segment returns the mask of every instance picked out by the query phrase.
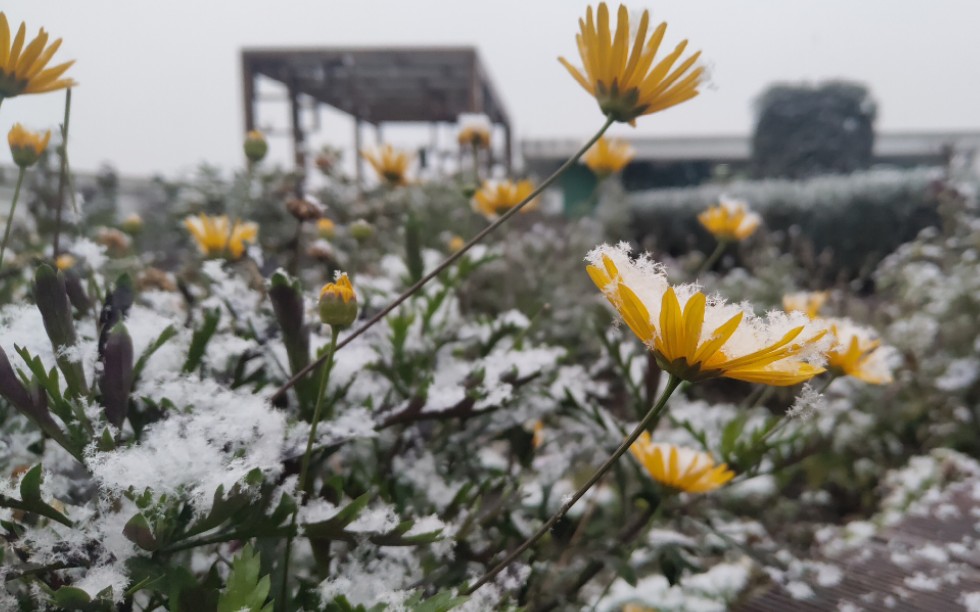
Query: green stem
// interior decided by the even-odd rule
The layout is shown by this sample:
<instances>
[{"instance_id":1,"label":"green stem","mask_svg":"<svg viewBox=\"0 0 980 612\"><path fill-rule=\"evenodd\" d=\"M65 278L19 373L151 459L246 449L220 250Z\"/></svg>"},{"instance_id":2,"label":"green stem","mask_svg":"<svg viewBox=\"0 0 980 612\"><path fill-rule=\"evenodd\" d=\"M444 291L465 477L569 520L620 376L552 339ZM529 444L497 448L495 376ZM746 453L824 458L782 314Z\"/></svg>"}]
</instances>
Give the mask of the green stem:
<instances>
[{"instance_id":1,"label":"green stem","mask_svg":"<svg viewBox=\"0 0 980 612\"><path fill-rule=\"evenodd\" d=\"M63 209L64 205L64 192L67 181L68 169L68 134L71 104L71 88L67 88L66 93L64 119L61 129L62 142L61 147L61 160L59 176L55 230L53 240L53 259L56 260L59 254L60 246L59 242L61 230Z\"/></svg>"},{"instance_id":2,"label":"green stem","mask_svg":"<svg viewBox=\"0 0 980 612\"><path fill-rule=\"evenodd\" d=\"M26 167L20 167L9 215L8 215L6 228L0 248L0 267L2 267L3 260L12 227L21 188L26 171Z\"/></svg>"},{"instance_id":3,"label":"green stem","mask_svg":"<svg viewBox=\"0 0 980 612\"><path fill-rule=\"evenodd\" d=\"M476 583L464 591L462 595L470 595L492 579L538 540L550 531L553 527L595 483L599 481L650 425L658 421L667 405L667 401L680 384L681 380L671 374L665 389L656 403L628 437L616 450L571 497L566 500L555 514L539 528L536 532L480 578Z\"/></svg>"},{"instance_id":4,"label":"green stem","mask_svg":"<svg viewBox=\"0 0 980 612\"><path fill-rule=\"evenodd\" d=\"M830 385L838 378L838 374L831 374L825 384L818 390L818 394L822 395L822 394L826 392Z\"/></svg>"},{"instance_id":5,"label":"green stem","mask_svg":"<svg viewBox=\"0 0 980 612\"><path fill-rule=\"evenodd\" d=\"M253 532L227 532L193 540L188 540L176 543L167 547L161 548L159 552L164 553L172 553L195 548L237 540L244 540L256 537L277 537L283 535L292 536L292 526L286 531L280 528L266 532L259 533Z\"/></svg>"},{"instance_id":6,"label":"green stem","mask_svg":"<svg viewBox=\"0 0 980 612\"><path fill-rule=\"evenodd\" d=\"M711 269L711 268L721 256L729 244L729 241L723 240L719 240L715 249L707 259L705 259L695 272L693 276L696 278L701 274Z\"/></svg>"},{"instance_id":7,"label":"green stem","mask_svg":"<svg viewBox=\"0 0 980 612\"><path fill-rule=\"evenodd\" d=\"M524 207L538 196L579 160L584 153L605 133L615 120L609 117L597 133L582 146L577 152L541 183L521 202L509 210L473 237L459 250L449 255L444 261L406 290L387 306L366 321L337 345L336 350L341 349L364 333L433 279L438 276L484 238L521 211ZM300 380L324 361L325 357L321 357L308 365L280 387L270 398L270 402L275 402Z\"/></svg>"},{"instance_id":8,"label":"green stem","mask_svg":"<svg viewBox=\"0 0 980 612\"><path fill-rule=\"evenodd\" d=\"M298 486L300 498L296 510L293 514L289 533L287 537L284 559L283 574L279 602L283 610L288 596L288 583L292 541L296 529L299 507L302 503L308 475L313 446L319 421L322 413L325 393L334 361L333 356L336 350L340 328L331 325L331 339L321 377L313 418L305 452L302 458ZM332 417L332 405L327 411L327 418Z\"/></svg>"},{"instance_id":9,"label":"green stem","mask_svg":"<svg viewBox=\"0 0 980 612\"><path fill-rule=\"evenodd\" d=\"M481 184L481 175L479 165L479 146L475 141L471 146L473 161L473 167L475 184L476 184L478 189Z\"/></svg>"}]
</instances>

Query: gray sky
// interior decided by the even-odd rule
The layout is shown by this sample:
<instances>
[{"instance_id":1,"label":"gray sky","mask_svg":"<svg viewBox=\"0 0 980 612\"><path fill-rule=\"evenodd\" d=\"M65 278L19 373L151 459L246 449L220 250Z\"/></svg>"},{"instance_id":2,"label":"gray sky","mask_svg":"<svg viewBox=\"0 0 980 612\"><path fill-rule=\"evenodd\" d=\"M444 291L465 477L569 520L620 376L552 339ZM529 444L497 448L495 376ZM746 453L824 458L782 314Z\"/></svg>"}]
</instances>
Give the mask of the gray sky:
<instances>
[{"instance_id":1,"label":"gray sky","mask_svg":"<svg viewBox=\"0 0 980 612\"><path fill-rule=\"evenodd\" d=\"M204 160L228 167L241 162L242 120L238 53L242 46L373 45L398 44L475 45L509 110L518 137L588 137L602 122L594 101L555 59L561 54L580 66L573 38L586 3L578 0L411 0L291 1L225 0L109 1L5 0L3 8L13 27L26 20L31 37L42 26L65 42L54 60L78 59L69 74L81 84L73 93L71 152L75 169L93 169L108 160L125 174L185 172ZM751 100L772 81L815 81L839 77L868 83L879 104L878 129L980 129L980 82L975 77L975 63L980 57L980 2L892 0L663 0L627 4L636 13L649 6L654 22L668 21L667 46L688 37L692 49L702 49L712 80L701 96L683 105L639 120L637 129L616 125L613 133L642 135L748 133L752 126ZM0 110L2 134L17 120L34 129L57 126L62 114L63 93L7 99ZM342 115L328 115L319 136L346 145L351 131ZM271 140L274 158L286 159L288 140Z\"/></svg>"}]
</instances>

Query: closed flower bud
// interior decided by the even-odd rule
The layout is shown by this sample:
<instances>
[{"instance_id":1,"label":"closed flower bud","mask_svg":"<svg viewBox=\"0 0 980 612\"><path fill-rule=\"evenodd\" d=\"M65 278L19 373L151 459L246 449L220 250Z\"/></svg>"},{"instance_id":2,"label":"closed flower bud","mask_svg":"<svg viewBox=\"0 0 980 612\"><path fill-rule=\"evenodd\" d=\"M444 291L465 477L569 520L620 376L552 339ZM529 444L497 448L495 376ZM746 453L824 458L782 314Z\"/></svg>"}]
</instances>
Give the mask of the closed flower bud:
<instances>
[{"instance_id":1,"label":"closed flower bud","mask_svg":"<svg viewBox=\"0 0 980 612\"><path fill-rule=\"evenodd\" d=\"M324 212L322 205L306 197L293 197L287 200L286 205L287 211L299 221L302 222L320 219Z\"/></svg>"},{"instance_id":2,"label":"closed flower bud","mask_svg":"<svg viewBox=\"0 0 980 612\"><path fill-rule=\"evenodd\" d=\"M70 254L64 253L56 257L55 263L57 269L63 271L68 270L72 268L76 265L76 258Z\"/></svg>"},{"instance_id":3,"label":"closed flower bud","mask_svg":"<svg viewBox=\"0 0 980 612\"><path fill-rule=\"evenodd\" d=\"M350 224L349 229L351 236L360 241L365 241L369 239L374 235L375 231L373 226L363 219L359 219Z\"/></svg>"},{"instance_id":4,"label":"closed flower bud","mask_svg":"<svg viewBox=\"0 0 980 612\"><path fill-rule=\"evenodd\" d=\"M248 160L254 163L259 162L265 157L268 151L268 144L262 132L255 130L251 130L246 136L244 144L244 151Z\"/></svg>"},{"instance_id":5,"label":"closed flower bud","mask_svg":"<svg viewBox=\"0 0 980 612\"><path fill-rule=\"evenodd\" d=\"M319 301L319 313L322 322L336 328L344 328L349 326L356 320L358 308L356 298L353 287L346 273L342 273L334 283L328 283L321 289Z\"/></svg>"},{"instance_id":6,"label":"closed flower bud","mask_svg":"<svg viewBox=\"0 0 980 612\"><path fill-rule=\"evenodd\" d=\"M322 218L317 221L317 232L320 237L331 241L336 235L336 225L330 218Z\"/></svg>"},{"instance_id":7,"label":"closed flower bud","mask_svg":"<svg viewBox=\"0 0 980 612\"><path fill-rule=\"evenodd\" d=\"M139 214L132 213L123 220L120 225L121 229L128 234L133 235L140 233L143 228L143 221Z\"/></svg>"},{"instance_id":8,"label":"closed flower bud","mask_svg":"<svg viewBox=\"0 0 980 612\"><path fill-rule=\"evenodd\" d=\"M18 123L13 126L8 134L8 141L15 164L22 168L30 167L36 163L47 146L51 135L50 130L43 133L29 131Z\"/></svg>"}]
</instances>

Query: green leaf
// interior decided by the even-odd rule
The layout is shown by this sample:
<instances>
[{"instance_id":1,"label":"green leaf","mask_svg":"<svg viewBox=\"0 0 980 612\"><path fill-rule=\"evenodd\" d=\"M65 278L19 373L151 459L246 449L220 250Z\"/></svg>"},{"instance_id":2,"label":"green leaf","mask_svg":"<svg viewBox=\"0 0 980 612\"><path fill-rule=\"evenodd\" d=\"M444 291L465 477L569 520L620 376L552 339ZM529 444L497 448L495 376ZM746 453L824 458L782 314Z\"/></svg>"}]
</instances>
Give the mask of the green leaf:
<instances>
[{"instance_id":1,"label":"green leaf","mask_svg":"<svg viewBox=\"0 0 980 612\"><path fill-rule=\"evenodd\" d=\"M141 548L148 551L154 551L159 548L159 544L152 531L146 519L142 513L137 513L128 521L123 530L124 536Z\"/></svg>"},{"instance_id":2,"label":"green leaf","mask_svg":"<svg viewBox=\"0 0 980 612\"><path fill-rule=\"evenodd\" d=\"M220 318L220 312L217 308L206 312L204 322L202 326L194 332L192 338L187 357L182 369L184 373L190 373L197 369L200 364L206 349L208 343L216 331Z\"/></svg>"},{"instance_id":3,"label":"green leaf","mask_svg":"<svg viewBox=\"0 0 980 612\"><path fill-rule=\"evenodd\" d=\"M720 444L720 452L723 457L729 457L735 449L737 442L743 431L748 418L746 415L741 415L729 422L725 427L722 433Z\"/></svg>"},{"instance_id":4,"label":"green leaf","mask_svg":"<svg viewBox=\"0 0 980 612\"><path fill-rule=\"evenodd\" d=\"M20 493L22 501L28 504L41 502L40 487L42 480L42 465L38 464L29 470L24 476L20 485Z\"/></svg>"},{"instance_id":5,"label":"green leaf","mask_svg":"<svg viewBox=\"0 0 980 612\"><path fill-rule=\"evenodd\" d=\"M133 381L137 381L150 358L153 354L177 334L177 330L173 325L169 325L162 331L155 341L150 344L143 352L136 363L133 369Z\"/></svg>"},{"instance_id":6,"label":"green leaf","mask_svg":"<svg viewBox=\"0 0 980 612\"><path fill-rule=\"evenodd\" d=\"M72 610L88 610L91 599L87 592L79 588L68 586L62 586L56 591L52 595L53 602L58 605L61 609Z\"/></svg>"},{"instance_id":7,"label":"green leaf","mask_svg":"<svg viewBox=\"0 0 980 612\"><path fill-rule=\"evenodd\" d=\"M259 555L253 551L251 545L246 545L241 552L232 562L232 567L225 588L220 594L217 608L218 612L238 612L245 609L251 612L266 612L271 611L273 606L271 602L267 603L271 583L268 575L260 577L261 564Z\"/></svg>"},{"instance_id":8,"label":"green leaf","mask_svg":"<svg viewBox=\"0 0 980 612\"><path fill-rule=\"evenodd\" d=\"M365 493L354 500L340 511L334 516L324 521L305 525L304 530L309 537L322 538L334 538L342 535L344 527L354 521L371 499L371 493Z\"/></svg>"},{"instance_id":9,"label":"green leaf","mask_svg":"<svg viewBox=\"0 0 980 612\"><path fill-rule=\"evenodd\" d=\"M405 601L406 607L414 612L446 612L458 606L470 599L466 596L454 596L451 592L444 591L436 594L424 600L421 593L417 593Z\"/></svg>"}]
</instances>

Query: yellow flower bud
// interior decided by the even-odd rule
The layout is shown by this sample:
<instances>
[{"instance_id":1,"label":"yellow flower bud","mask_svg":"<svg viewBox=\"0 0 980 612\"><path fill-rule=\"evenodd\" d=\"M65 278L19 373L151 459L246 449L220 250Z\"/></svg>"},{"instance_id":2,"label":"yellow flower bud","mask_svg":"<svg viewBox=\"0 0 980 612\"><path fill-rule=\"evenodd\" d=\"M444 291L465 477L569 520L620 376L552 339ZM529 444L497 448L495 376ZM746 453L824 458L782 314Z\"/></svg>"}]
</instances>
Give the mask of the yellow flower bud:
<instances>
[{"instance_id":1,"label":"yellow flower bud","mask_svg":"<svg viewBox=\"0 0 980 612\"><path fill-rule=\"evenodd\" d=\"M247 158L253 163L262 161L268 152L268 144L262 132L255 130L251 130L246 136L244 144L244 151Z\"/></svg>"},{"instance_id":2,"label":"yellow flower bud","mask_svg":"<svg viewBox=\"0 0 980 612\"><path fill-rule=\"evenodd\" d=\"M317 230L320 237L329 240L333 239L336 234L336 227L334 222L328 218L322 218L317 221Z\"/></svg>"},{"instance_id":3,"label":"yellow flower bud","mask_svg":"<svg viewBox=\"0 0 980 612\"><path fill-rule=\"evenodd\" d=\"M322 322L336 328L344 328L349 326L356 320L358 309L356 297L353 287L346 273L342 273L334 283L328 283L321 289L319 301L319 313Z\"/></svg>"},{"instance_id":4,"label":"yellow flower bud","mask_svg":"<svg viewBox=\"0 0 980 612\"><path fill-rule=\"evenodd\" d=\"M20 123L13 125L8 134L8 141L15 164L22 168L30 167L36 163L46 148L50 139L51 134L49 130L43 133L30 131L24 128Z\"/></svg>"},{"instance_id":5,"label":"yellow flower bud","mask_svg":"<svg viewBox=\"0 0 980 612\"><path fill-rule=\"evenodd\" d=\"M143 221L139 214L135 213L132 213L123 220L120 225L121 229L128 234L133 235L140 233L143 227Z\"/></svg>"},{"instance_id":6,"label":"yellow flower bud","mask_svg":"<svg viewBox=\"0 0 980 612\"><path fill-rule=\"evenodd\" d=\"M62 271L70 269L74 267L76 263L76 259L71 254L63 253L56 258L55 263L57 269Z\"/></svg>"},{"instance_id":7,"label":"yellow flower bud","mask_svg":"<svg viewBox=\"0 0 980 612\"><path fill-rule=\"evenodd\" d=\"M360 219L350 224L349 229L351 236L360 241L365 241L373 237L375 230L373 226L367 221Z\"/></svg>"}]
</instances>

